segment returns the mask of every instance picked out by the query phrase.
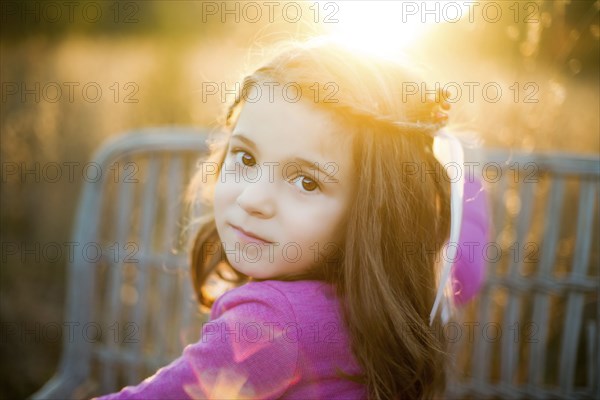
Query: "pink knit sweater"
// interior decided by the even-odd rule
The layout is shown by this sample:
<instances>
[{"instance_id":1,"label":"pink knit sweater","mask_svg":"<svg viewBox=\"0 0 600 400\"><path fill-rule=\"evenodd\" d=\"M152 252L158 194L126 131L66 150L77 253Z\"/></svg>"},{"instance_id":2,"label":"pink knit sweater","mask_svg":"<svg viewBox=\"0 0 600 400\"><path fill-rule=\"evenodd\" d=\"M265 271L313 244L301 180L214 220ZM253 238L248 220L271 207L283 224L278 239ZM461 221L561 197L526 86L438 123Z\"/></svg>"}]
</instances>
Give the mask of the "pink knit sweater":
<instances>
[{"instance_id":1,"label":"pink knit sweater","mask_svg":"<svg viewBox=\"0 0 600 400\"><path fill-rule=\"evenodd\" d=\"M202 326L202 335L198 342L187 346L180 357L137 386L129 386L116 393L98 398L102 400L129 399L249 398L272 399L276 398L297 399L366 399L366 388L362 385L337 377L336 368L352 374L360 373L360 368L353 357L342 321L338 302L330 285L317 281L301 281L289 282L268 280L260 282L251 282L225 293L213 304L210 321Z\"/></svg>"}]
</instances>

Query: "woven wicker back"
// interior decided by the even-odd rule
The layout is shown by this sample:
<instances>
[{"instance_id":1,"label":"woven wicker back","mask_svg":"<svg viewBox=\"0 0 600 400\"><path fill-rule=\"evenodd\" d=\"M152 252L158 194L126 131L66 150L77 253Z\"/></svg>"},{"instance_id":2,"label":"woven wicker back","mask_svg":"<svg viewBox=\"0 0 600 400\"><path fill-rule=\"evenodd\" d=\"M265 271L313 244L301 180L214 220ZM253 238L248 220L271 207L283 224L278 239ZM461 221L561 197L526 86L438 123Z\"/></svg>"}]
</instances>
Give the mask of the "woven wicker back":
<instances>
[{"instance_id":1,"label":"woven wicker back","mask_svg":"<svg viewBox=\"0 0 600 400\"><path fill-rule=\"evenodd\" d=\"M99 178L86 183L80 201L73 240L75 250L69 268L69 288L65 321L74 334L63 337L63 354L58 374L36 396L50 398L88 398L92 395L116 391L126 385L138 383L180 355L184 346L198 340L201 324L207 315L199 313L189 279L189 261L186 255L188 213L183 207L183 192L202 155L206 153L206 133L190 130L167 128L134 133L122 137L104 146L91 162Z\"/></svg>"},{"instance_id":2,"label":"woven wicker back","mask_svg":"<svg viewBox=\"0 0 600 400\"><path fill-rule=\"evenodd\" d=\"M488 262L486 284L478 300L469 307L459 321L444 328L444 332L453 345L457 376L453 378L448 394L453 397L550 398L599 398L599 308L600 241L598 225L599 211L598 203L600 164L598 157L578 157L561 154L531 154L487 150L475 164L481 167L490 195L494 226L493 241L475 250L476 255L483 254Z\"/></svg>"}]
</instances>

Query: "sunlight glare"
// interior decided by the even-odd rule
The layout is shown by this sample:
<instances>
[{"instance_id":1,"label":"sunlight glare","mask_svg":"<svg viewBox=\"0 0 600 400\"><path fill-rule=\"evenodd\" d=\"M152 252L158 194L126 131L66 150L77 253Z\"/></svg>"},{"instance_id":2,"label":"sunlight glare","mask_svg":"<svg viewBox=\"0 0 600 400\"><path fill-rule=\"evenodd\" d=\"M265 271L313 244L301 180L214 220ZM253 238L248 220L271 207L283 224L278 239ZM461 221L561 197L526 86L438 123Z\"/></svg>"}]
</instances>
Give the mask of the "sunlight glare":
<instances>
[{"instance_id":1,"label":"sunlight glare","mask_svg":"<svg viewBox=\"0 0 600 400\"><path fill-rule=\"evenodd\" d=\"M422 2L385 1L339 1L335 2L339 7L337 22L329 24L325 27L331 39L361 51L369 52L381 56L395 56L412 47L418 46L420 40L436 23L443 23L444 19L440 12L437 16L433 13L427 14L421 7ZM463 15L468 7L463 5ZM444 2L437 2L438 6Z\"/></svg>"}]
</instances>

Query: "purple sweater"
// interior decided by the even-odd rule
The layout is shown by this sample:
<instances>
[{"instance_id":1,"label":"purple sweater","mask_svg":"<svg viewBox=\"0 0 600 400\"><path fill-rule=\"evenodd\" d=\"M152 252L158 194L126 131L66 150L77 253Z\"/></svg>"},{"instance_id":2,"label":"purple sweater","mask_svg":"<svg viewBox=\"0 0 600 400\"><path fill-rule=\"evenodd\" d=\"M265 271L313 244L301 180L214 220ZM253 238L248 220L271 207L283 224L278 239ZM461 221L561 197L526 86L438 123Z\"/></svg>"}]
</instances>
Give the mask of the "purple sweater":
<instances>
[{"instance_id":1,"label":"purple sweater","mask_svg":"<svg viewBox=\"0 0 600 400\"><path fill-rule=\"evenodd\" d=\"M184 348L183 355L138 385L126 387L119 392L98 398L103 400L132 399L238 398L243 397L266 399L282 398L291 399L366 399L366 386L336 377L336 366L347 373L356 374L361 371L352 354L333 287L320 281L301 281L289 282L268 280L260 282L251 282L227 292L217 299L212 308L210 321L203 325L201 340Z\"/></svg>"}]
</instances>

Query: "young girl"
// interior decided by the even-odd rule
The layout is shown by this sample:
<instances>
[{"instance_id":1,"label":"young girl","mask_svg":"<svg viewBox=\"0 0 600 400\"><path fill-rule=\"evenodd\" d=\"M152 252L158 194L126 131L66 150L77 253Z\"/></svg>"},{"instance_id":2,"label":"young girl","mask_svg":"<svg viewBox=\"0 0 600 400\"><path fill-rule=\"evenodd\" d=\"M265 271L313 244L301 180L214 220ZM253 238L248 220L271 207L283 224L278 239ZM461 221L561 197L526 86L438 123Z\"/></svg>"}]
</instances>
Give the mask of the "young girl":
<instances>
[{"instance_id":1,"label":"young girl","mask_svg":"<svg viewBox=\"0 0 600 400\"><path fill-rule=\"evenodd\" d=\"M187 345L182 356L138 385L100 399L193 398L385 399L428 398L443 394L445 383L445 343L437 324L441 318L434 303L440 282L440 253L450 234L450 178L433 154L433 139L446 121L444 96L408 95L407 87L423 82L408 67L389 61L355 55L337 44L294 44L245 79L241 92L226 114L224 141L214 146L211 160L217 163L217 174L199 174L196 180L214 207L195 238L191 254L191 275L199 303L213 308L197 343ZM484 240L487 229L485 206L478 183L469 179L465 186L464 221L461 242ZM481 280L482 257L466 260L465 250L454 271L458 302L464 302L476 292ZM206 289L218 277L236 286L213 301Z\"/></svg>"}]
</instances>

